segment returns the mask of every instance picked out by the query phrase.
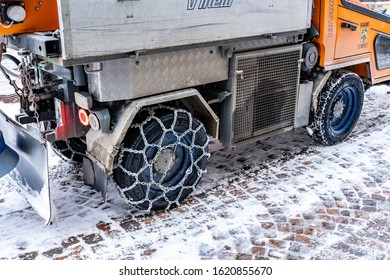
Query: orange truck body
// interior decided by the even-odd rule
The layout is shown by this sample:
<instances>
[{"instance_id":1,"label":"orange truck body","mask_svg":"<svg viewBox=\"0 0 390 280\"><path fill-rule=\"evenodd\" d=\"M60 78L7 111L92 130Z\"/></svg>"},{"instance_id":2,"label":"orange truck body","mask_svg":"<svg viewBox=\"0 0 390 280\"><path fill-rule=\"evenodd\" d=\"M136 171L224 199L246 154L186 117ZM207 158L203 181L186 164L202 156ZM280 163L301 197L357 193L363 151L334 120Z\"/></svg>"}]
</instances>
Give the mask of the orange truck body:
<instances>
[{"instance_id":1,"label":"orange truck body","mask_svg":"<svg viewBox=\"0 0 390 280\"><path fill-rule=\"evenodd\" d=\"M22 24L13 24L9 26L4 25L0 27L0 34L2 35L21 34L25 33L42 32L55 30L59 29L59 22L57 4L57 0L30 0L24 2L24 7L26 11L26 18ZM1 4L5 1L0 1Z\"/></svg>"},{"instance_id":2,"label":"orange truck body","mask_svg":"<svg viewBox=\"0 0 390 280\"><path fill-rule=\"evenodd\" d=\"M314 41L318 45L320 58L319 65L331 69L332 67L343 68L347 68L363 77L368 77L373 85L390 79L390 69L379 70L376 66L375 47L375 40L379 34L390 35L390 24L382 20L373 17L368 14L356 10L346 6L347 1L341 0L314 0L315 7L313 19L313 23L319 32L319 37ZM341 27L343 23L356 27L356 30ZM386 1L383 6L390 6Z\"/></svg>"}]
</instances>

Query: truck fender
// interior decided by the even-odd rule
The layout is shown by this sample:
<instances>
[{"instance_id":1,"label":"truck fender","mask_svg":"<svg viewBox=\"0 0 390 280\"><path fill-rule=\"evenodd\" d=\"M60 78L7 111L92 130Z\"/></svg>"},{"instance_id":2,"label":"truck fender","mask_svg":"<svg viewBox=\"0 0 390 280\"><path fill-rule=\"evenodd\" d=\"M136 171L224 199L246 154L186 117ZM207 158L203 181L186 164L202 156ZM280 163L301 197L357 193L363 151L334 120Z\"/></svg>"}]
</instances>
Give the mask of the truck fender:
<instances>
[{"instance_id":1,"label":"truck fender","mask_svg":"<svg viewBox=\"0 0 390 280\"><path fill-rule=\"evenodd\" d=\"M113 171L115 158L120 148L120 146L137 113L144 107L179 100L183 103L185 108L193 114L193 116L203 123L208 134L218 139L219 119L204 99L196 89L187 89L185 90L177 91L135 100L126 105L117 115L119 116L116 125L111 133L104 133L101 131L90 130L86 135L87 147L86 157L93 162L94 170L98 169L102 169L106 175L111 175Z\"/></svg>"},{"instance_id":2,"label":"truck fender","mask_svg":"<svg viewBox=\"0 0 390 280\"><path fill-rule=\"evenodd\" d=\"M329 79L332 73L332 71L326 71L328 72L318 74L318 75L314 80L313 90L312 97L311 107L311 111L314 112L316 111L318 103L318 97L320 93Z\"/></svg>"}]
</instances>

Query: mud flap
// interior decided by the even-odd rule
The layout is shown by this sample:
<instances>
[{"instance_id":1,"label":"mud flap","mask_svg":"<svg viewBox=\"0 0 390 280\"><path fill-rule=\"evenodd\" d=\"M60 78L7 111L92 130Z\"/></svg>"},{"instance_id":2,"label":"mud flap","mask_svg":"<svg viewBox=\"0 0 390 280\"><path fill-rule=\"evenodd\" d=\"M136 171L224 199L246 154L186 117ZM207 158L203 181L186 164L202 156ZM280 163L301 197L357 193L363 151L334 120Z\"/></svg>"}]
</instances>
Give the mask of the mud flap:
<instances>
[{"instance_id":1,"label":"mud flap","mask_svg":"<svg viewBox=\"0 0 390 280\"><path fill-rule=\"evenodd\" d=\"M18 123L9 118L5 113L0 110L0 127L6 142L19 156L19 161L16 167L8 174L18 192L21 193L34 209L45 221L46 225L51 223L55 217L55 208L51 200L48 173L48 151L46 141L35 135Z\"/></svg>"},{"instance_id":2,"label":"mud flap","mask_svg":"<svg viewBox=\"0 0 390 280\"><path fill-rule=\"evenodd\" d=\"M84 184L91 187L97 191L103 198L105 203L107 200L107 192L108 176L106 172L93 161L90 159L86 157L85 156L83 160L84 178Z\"/></svg>"}]
</instances>

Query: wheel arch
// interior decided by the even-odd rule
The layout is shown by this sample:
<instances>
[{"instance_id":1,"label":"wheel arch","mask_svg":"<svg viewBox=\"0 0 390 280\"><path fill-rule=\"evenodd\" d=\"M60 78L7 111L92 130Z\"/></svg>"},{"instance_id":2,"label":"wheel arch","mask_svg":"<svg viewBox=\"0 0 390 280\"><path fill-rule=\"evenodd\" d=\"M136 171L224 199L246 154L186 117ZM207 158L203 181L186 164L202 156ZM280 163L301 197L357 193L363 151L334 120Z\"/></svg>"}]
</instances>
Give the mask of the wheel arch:
<instances>
[{"instance_id":1,"label":"wheel arch","mask_svg":"<svg viewBox=\"0 0 390 280\"><path fill-rule=\"evenodd\" d=\"M327 66L323 68L323 72L317 74L313 80L314 84L313 89L311 105L311 111L314 112L316 111L318 103L318 97L324 87L333 73L334 71L343 70L347 71L352 72L360 76L365 85L366 88L374 83L372 77L371 72L372 63L370 59L362 59L344 63Z\"/></svg>"},{"instance_id":2,"label":"wheel arch","mask_svg":"<svg viewBox=\"0 0 390 280\"><path fill-rule=\"evenodd\" d=\"M86 134L87 149L86 156L101 168L106 174L111 175L113 171L115 158L118 153L120 146L126 135L138 112L143 108L155 105L159 105L174 101L180 101L182 108L187 110L204 125L207 133L213 137L218 138L219 130L219 119L212 109L196 89L187 89L185 90L177 91L154 96L146 97L141 99L133 100L122 109L118 114L119 117L115 127L111 133L104 133L100 131L91 130Z\"/></svg>"}]
</instances>

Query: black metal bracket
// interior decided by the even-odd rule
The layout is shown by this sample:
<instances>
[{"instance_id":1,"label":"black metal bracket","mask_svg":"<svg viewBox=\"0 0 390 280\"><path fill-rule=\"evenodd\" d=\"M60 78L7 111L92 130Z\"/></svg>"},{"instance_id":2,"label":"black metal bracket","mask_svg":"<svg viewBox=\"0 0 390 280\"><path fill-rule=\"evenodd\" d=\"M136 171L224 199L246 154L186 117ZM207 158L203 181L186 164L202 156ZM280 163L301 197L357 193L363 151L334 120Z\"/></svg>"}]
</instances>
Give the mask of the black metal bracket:
<instances>
[{"instance_id":1,"label":"black metal bracket","mask_svg":"<svg viewBox=\"0 0 390 280\"><path fill-rule=\"evenodd\" d=\"M106 203L107 200L107 192L108 176L106 172L101 168L93 161L90 159L86 157L85 156L83 160L84 178L84 184L91 187L101 194L101 195Z\"/></svg>"},{"instance_id":2,"label":"black metal bracket","mask_svg":"<svg viewBox=\"0 0 390 280\"><path fill-rule=\"evenodd\" d=\"M6 24L10 24L12 21L14 24L21 23L23 22L14 22L8 17L7 10L12 6L18 5L23 7L24 6L24 2L22 1L10 1L6 2L2 2L0 5L1 23Z\"/></svg>"},{"instance_id":3,"label":"black metal bracket","mask_svg":"<svg viewBox=\"0 0 390 280\"><path fill-rule=\"evenodd\" d=\"M357 30L357 26L355 25L349 24L351 23L342 22L341 27L344 28L350 29L351 31L355 31Z\"/></svg>"}]
</instances>

